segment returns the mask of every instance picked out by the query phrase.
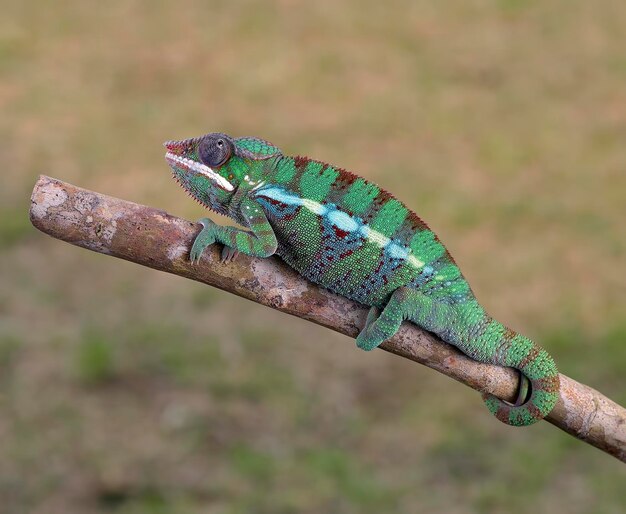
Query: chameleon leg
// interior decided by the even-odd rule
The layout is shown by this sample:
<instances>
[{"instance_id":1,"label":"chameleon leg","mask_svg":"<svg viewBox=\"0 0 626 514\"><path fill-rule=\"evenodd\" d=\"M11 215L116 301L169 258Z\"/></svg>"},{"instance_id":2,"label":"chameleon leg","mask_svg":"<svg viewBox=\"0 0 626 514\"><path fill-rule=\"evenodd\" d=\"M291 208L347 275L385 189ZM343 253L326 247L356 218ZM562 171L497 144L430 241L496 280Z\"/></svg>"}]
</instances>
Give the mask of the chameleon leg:
<instances>
[{"instance_id":1,"label":"chameleon leg","mask_svg":"<svg viewBox=\"0 0 626 514\"><path fill-rule=\"evenodd\" d=\"M213 243L218 242L224 244L225 248L222 253L222 260L228 260L239 252L258 257L268 257L275 253L277 246L276 236L261 206L254 200L247 198L241 201L240 207L242 216L250 231L242 230L234 227L218 225L208 218L204 218L198 221L204 226L202 230L195 239L190 252L190 258L193 263L198 262L204 250Z\"/></svg>"},{"instance_id":2,"label":"chameleon leg","mask_svg":"<svg viewBox=\"0 0 626 514\"><path fill-rule=\"evenodd\" d=\"M489 410L500 420L508 424L519 426L531 424L547 415L558 399L559 377L553 360L543 349L527 338L505 327L487 315L477 302L471 300L464 304L446 304L411 288L402 287L395 290L379 317L374 309L370 310L365 327L357 337L357 346L365 350L372 350L395 334L403 321L407 319L427 330L436 333L445 341L457 347L465 354L476 360L515 368L523 374L516 403L512 405L486 393L483 398Z\"/></svg>"},{"instance_id":3,"label":"chameleon leg","mask_svg":"<svg viewBox=\"0 0 626 514\"><path fill-rule=\"evenodd\" d=\"M400 287L394 292L380 315L376 316L377 310L373 307L369 312L364 329L357 337L356 342L358 347L367 351L374 349L384 341L392 337L399 329L402 321L408 319L428 330L441 335L447 331L451 325L454 314L449 305L436 301L414 289L406 287Z\"/></svg>"}]
</instances>

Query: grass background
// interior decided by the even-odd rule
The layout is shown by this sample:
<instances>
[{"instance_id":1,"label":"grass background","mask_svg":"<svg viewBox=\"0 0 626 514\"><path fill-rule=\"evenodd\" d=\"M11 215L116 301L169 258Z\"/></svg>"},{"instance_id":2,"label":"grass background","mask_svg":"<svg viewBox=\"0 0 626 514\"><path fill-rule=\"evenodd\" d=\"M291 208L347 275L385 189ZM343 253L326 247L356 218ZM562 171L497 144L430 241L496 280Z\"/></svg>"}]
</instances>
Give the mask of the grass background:
<instances>
[{"instance_id":1,"label":"grass background","mask_svg":"<svg viewBox=\"0 0 626 514\"><path fill-rule=\"evenodd\" d=\"M447 244L486 307L502 321L537 339L552 352L563 372L626 403L626 230L626 3L519 0L258 2L239 0L198 2L0 0L0 165L0 511L10 513L113 513L524 512L618 513L626 508L624 465L544 423L522 430L507 428L489 417L477 394L429 370L381 352L359 353L350 339L200 285L71 247L38 234L28 222L29 192L41 172L96 190L155 206L192 219L204 214L170 179L160 142L215 131L266 137L290 154L303 153L355 170L392 191L424 217Z\"/></svg>"}]
</instances>

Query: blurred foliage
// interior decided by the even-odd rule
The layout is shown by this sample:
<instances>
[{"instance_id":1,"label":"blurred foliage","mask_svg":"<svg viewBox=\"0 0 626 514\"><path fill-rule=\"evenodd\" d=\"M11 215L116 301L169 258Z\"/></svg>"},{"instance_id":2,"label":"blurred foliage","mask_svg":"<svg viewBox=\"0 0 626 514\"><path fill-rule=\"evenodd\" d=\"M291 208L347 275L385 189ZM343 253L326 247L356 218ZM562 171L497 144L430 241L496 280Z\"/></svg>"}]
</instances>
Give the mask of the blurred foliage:
<instances>
[{"instance_id":1,"label":"blurred foliage","mask_svg":"<svg viewBox=\"0 0 626 514\"><path fill-rule=\"evenodd\" d=\"M24 215L23 209L10 210L0 210L0 219L4 220L0 224L0 249L9 248L24 239L33 236L32 226L28 217Z\"/></svg>"},{"instance_id":2,"label":"blurred foliage","mask_svg":"<svg viewBox=\"0 0 626 514\"><path fill-rule=\"evenodd\" d=\"M3 2L0 25L0 159L3 174L0 207L0 511L14 513L113 512L117 513L520 512L623 513L626 472L622 464L544 423L520 431L500 425L488 415L477 394L433 372L379 351L365 355L343 336L196 284L74 248L37 233L28 223L29 191L40 172L86 187L197 219L204 213L170 179L160 142L216 130L266 137L291 154L306 154L357 171L399 195L438 231L492 315L542 342L554 355L563 372L626 403L625 252L626 144L626 6L619 2L507 0L293 2L240 0L174 3L137 0L104 2Z\"/></svg>"},{"instance_id":3,"label":"blurred foliage","mask_svg":"<svg viewBox=\"0 0 626 514\"><path fill-rule=\"evenodd\" d=\"M86 383L96 384L100 382L105 382L113 377L115 373L114 367L113 356L112 341L108 340L103 334L95 331L88 331L82 337L77 350L76 363L76 369L78 377Z\"/></svg>"}]
</instances>

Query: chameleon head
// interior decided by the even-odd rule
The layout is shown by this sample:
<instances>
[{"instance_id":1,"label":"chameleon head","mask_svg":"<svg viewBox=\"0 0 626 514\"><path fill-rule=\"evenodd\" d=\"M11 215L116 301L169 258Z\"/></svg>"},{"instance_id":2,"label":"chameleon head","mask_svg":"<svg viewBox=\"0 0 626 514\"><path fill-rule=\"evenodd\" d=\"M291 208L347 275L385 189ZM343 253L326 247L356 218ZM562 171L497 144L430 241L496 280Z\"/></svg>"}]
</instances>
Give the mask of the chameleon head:
<instances>
[{"instance_id":1,"label":"chameleon head","mask_svg":"<svg viewBox=\"0 0 626 514\"><path fill-rule=\"evenodd\" d=\"M204 206L224 214L228 204L235 191L244 181L250 186L261 180L262 167L260 163L272 157L280 155L280 150L264 140L251 137L234 138L222 133L210 133L200 137L176 141L168 141L163 144L167 150L165 157L172 170L174 177L187 192Z\"/></svg>"}]
</instances>

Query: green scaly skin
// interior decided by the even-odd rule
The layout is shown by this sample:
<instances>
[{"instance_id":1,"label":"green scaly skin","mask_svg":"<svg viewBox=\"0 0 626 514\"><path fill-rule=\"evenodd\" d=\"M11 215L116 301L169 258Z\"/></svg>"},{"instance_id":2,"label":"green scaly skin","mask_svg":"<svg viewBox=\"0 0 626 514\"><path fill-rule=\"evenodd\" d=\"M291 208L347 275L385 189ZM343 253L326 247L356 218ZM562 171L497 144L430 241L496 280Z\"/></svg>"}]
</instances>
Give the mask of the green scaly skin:
<instances>
[{"instance_id":1,"label":"green scaly skin","mask_svg":"<svg viewBox=\"0 0 626 514\"><path fill-rule=\"evenodd\" d=\"M233 219L249 230L220 226L205 217L201 221L204 228L195 240L190 253L191 260L197 263L206 247L217 242L224 245L223 259L231 259L239 252L258 257L279 256L304 277L341 295L371 307L365 326L356 339L358 347L370 351L395 334L404 319L434 333L475 360L515 368L529 381L530 395L526 395L526 384L522 384L519 401L513 406L491 395L483 395L489 410L504 423L518 426L529 425L549 414L558 399L559 376L554 362L547 352L526 337L506 327L489 316L477 300L456 264L438 238L419 217L391 195L374 184L345 170L304 157L287 157L273 144L257 138L234 138L218 132L201 137L165 143L167 159L176 181L204 206Z\"/></svg>"}]
</instances>

